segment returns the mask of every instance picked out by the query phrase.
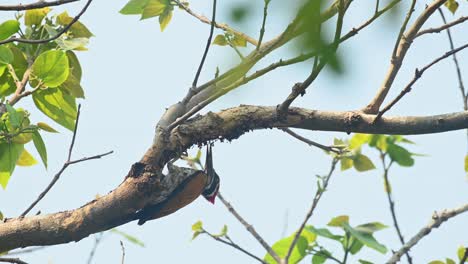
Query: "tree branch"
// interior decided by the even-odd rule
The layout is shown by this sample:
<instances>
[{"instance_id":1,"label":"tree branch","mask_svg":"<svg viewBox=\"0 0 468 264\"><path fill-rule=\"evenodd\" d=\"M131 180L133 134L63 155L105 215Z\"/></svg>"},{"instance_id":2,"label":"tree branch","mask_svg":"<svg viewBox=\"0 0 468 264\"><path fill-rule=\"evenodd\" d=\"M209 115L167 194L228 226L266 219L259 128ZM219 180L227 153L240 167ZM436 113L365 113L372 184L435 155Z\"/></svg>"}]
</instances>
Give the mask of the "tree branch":
<instances>
[{"instance_id":1,"label":"tree branch","mask_svg":"<svg viewBox=\"0 0 468 264\"><path fill-rule=\"evenodd\" d=\"M14 263L19 264L28 264L28 263L23 261L18 258L0 258L0 262Z\"/></svg>"},{"instance_id":2,"label":"tree branch","mask_svg":"<svg viewBox=\"0 0 468 264\"><path fill-rule=\"evenodd\" d=\"M362 111L369 114L374 114L378 112L380 107L385 99L401 67L406 54L410 47L419 30L434 12L448 0L436 0L427 6L421 14L416 20L410 28L404 33L399 42L398 47L394 56L392 56L391 63L383 82L376 95L366 107Z\"/></svg>"},{"instance_id":3,"label":"tree branch","mask_svg":"<svg viewBox=\"0 0 468 264\"><path fill-rule=\"evenodd\" d=\"M40 8L48 7L53 6L57 6L66 4L79 1L81 0L63 0L49 1L39 0L38 2L27 4L7 5L0 5L0 11L21 11Z\"/></svg>"},{"instance_id":4,"label":"tree branch","mask_svg":"<svg viewBox=\"0 0 468 264\"><path fill-rule=\"evenodd\" d=\"M218 193L217 197L219 198L233 216L245 227L248 232L252 234L252 235L277 262L277 263L281 263L281 259L277 254L268 244L256 231L253 226L247 223L232 206L229 202L227 202L221 194L222 193Z\"/></svg>"},{"instance_id":5,"label":"tree branch","mask_svg":"<svg viewBox=\"0 0 468 264\"><path fill-rule=\"evenodd\" d=\"M268 6L271 1L272 0L264 0L264 5L263 16L262 25L260 31L259 38L258 42L256 46L257 51L258 51L260 47L263 40L264 35L265 31L266 17L267 19L268 10Z\"/></svg>"},{"instance_id":6,"label":"tree branch","mask_svg":"<svg viewBox=\"0 0 468 264\"><path fill-rule=\"evenodd\" d=\"M451 218L468 211L468 204L459 207L454 209L449 210L445 210L441 212L437 213L437 212L434 213L430 222L427 226L424 227L413 237L400 249L394 253L390 259L385 264L394 264L398 262L403 254L407 252L434 229L439 227L443 223Z\"/></svg>"},{"instance_id":7,"label":"tree branch","mask_svg":"<svg viewBox=\"0 0 468 264\"><path fill-rule=\"evenodd\" d=\"M433 33L439 33L444 30L446 30L450 28L459 24L463 23L468 20L468 16L462 16L456 20L449 23L444 22L445 24L439 27L435 28L430 28L425 30L421 30L416 36L415 38L417 38L423 35Z\"/></svg>"},{"instance_id":8,"label":"tree branch","mask_svg":"<svg viewBox=\"0 0 468 264\"><path fill-rule=\"evenodd\" d=\"M57 39L70 29L81 17L87 10L93 0L88 0L88 1L79 13L73 18L71 22L56 34L56 35L46 39L33 40L14 37L1 41L0 40L0 45L6 44L7 43L16 42L30 44L40 44L47 43L53 41Z\"/></svg>"},{"instance_id":9,"label":"tree branch","mask_svg":"<svg viewBox=\"0 0 468 264\"><path fill-rule=\"evenodd\" d=\"M343 149L332 146L326 146L308 139L296 133L290 129L288 128L278 128L281 130L285 132L295 138L309 145L309 146L313 146L323 150L327 152L333 152L337 154L343 153L342 152L342 150Z\"/></svg>"},{"instance_id":10,"label":"tree branch","mask_svg":"<svg viewBox=\"0 0 468 264\"><path fill-rule=\"evenodd\" d=\"M307 213L305 218L297 232L296 232L293 240L290 246L284 259L286 264L287 262L288 264L289 259L298 240L305 226L311 217L323 194L326 190L328 186L330 178L335 170L337 164L339 160L338 158L333 158L330 170L323 180L323 184L317 191L315 195L311 206L308 212Z\"/></svg>"}]
</instances>

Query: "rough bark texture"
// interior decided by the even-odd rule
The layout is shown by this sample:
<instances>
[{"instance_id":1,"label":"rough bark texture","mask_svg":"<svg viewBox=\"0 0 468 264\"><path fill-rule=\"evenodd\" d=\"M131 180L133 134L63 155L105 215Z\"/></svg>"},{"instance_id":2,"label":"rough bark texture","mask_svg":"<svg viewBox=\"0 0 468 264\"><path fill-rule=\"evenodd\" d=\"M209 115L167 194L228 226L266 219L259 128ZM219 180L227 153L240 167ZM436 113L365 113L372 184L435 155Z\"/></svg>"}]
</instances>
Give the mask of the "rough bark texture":
<instances>
[{"instance_id":1,"label":"rough bark texture","mask_svg":"<svg viewBox=\"0 0 468 264\"><path fill-rule=\"evenodd\" d=\"M468 128L468 112L464 112L433 116L421 117L384 117L373 124L375 116L364 114L360 112L330 112L311 110L300 108L291 108L286 116L279 118L275 106L266 107L242 105L215 113L211 112L205 115L199 115L185 122L174 130L166 139L158 139L150 148L140 162L134 164L125 179L115 190L104 196L92 201L78 209L47 215L8 219L0 224L0 252L22 247L50 245L78 241L92 234L118 226L136 219L136 213L141 210L166 198L174 188L189 175L190 171L181 176L180 171L173 174L162 175L161 168L172 158L178 156L181 152L194 145L200 145L213 140L233 140L252 130L279 127L289 127L300 128L309 130L371 133L400 134L427 134Z\"/></svg>"}]
</instances>

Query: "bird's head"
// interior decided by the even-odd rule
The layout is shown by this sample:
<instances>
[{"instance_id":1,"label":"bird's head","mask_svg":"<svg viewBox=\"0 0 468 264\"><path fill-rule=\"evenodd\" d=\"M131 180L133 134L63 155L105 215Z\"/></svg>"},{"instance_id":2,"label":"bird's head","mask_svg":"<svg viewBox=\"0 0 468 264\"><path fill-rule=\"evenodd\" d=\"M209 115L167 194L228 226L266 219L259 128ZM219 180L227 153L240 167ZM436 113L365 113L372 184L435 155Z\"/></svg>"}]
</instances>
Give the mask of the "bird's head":
<instances>
[{"instance_id":1,"label":"bird's head","mask_svg":"<svg viewBox=\"0 0 468 264\"><path fill-rule=\"evenodd\" d=\"M220 179L218 175L215 171L213 167L212 154L211 147L210 143L208 143L207 148L207 152L205 166L205 172L208 178L207 183L202 194L209 202L213 204L215 203L215 199L218 193L220 185Z\"/></svg>"}]
</instances>

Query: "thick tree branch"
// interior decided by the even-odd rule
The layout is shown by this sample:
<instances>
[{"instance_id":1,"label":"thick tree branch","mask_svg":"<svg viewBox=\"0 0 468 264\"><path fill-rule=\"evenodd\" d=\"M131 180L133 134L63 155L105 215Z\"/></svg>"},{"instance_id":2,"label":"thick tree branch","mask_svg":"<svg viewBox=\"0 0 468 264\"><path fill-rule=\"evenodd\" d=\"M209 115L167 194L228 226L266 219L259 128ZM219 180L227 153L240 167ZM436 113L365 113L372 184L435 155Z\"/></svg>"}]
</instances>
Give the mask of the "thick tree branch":
<instances>
[{"instance_id":1,"label":"thick tree branch","mask_svg":"<svg viewBox=\"0 0 468 264\"><path fill-rule=\"evenodd\" d=\"M12 263L21 264L28 264L28 263L23 261L18 258L0 258L0 262Z\"/></svg>"},{"instance_id":2,"label":"thick tree branch","mask_svg":"<svg viewBox=\"0 0 468 264\"><path fill-rule=\"evenodd\" d=\"M424 227L412 238L400 249L394 253L390 259L385 264L394 264L398 262L403 254L407 252L414 246L423 238L429 234L433 230L431 229L437 228L443 223L451 218L468 211L468 203L458 208L443 211L438 213L436 212L434 213L430 222L428 225Z\"/></svg>"},{"instance_id":3,"label":"thick tree branch","mask_svg":"<svg viewBox=\"0 0 468 264\"><path fill-rule=\"evenodd\" d=\"M7 5L0 5L0 11L21 11L40 8L53 6L57 6L66 4L79 1L81 0L65 0L49 1L39 0L38 2L27 4Z\"/></svg>"},{"instance_id":4,"label":"thick tree branch","mask_svg":"<svg viewBox=\"0 0 468 264\"><path fill-rule=\"evenodd\" d=\"M401 67L406 54L410 47L416 35L424 24L435 11L448 0L436 0L427 6L421 14L412 25L401 37L398 46L394 55L391 59L391 63L383 82L376 95L371 101L363 110L363 112L368 113L374 114L378 112L380 107L385 99Z\"/></svg>"}]
</instances>

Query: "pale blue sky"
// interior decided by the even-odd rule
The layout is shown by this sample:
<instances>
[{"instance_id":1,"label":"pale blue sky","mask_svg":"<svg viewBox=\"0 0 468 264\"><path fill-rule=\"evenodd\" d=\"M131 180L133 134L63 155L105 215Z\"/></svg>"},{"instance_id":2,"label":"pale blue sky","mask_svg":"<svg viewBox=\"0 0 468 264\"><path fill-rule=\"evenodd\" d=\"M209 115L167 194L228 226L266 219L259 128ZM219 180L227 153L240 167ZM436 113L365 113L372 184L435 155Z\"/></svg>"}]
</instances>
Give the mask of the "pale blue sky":
<instances>
[{"instance_id":1,"label":"pale blue sky","mask_svg":"<svg viewBox=\"0 0 468 264\"><path fill-rule=\"evenodd\" d=\"M106 194L120 183L132 164L139 160L151 143L155 125L165 108L182 98L191 82L205 44L209 28L178 9L164 34L154 18L139 23L137 16L123 16L117 13L127 0L108 1L96 0L82 19L96 36L91 41L88 52L80 52L79 57L83 67L83 85L87 98L82 103L82 115L74 157L79 157L114 150L115 154L102 160L80 164L67 170L55 187L35 209L48 213L79 207L99 194ZM270 244L296 229L302 220L316 190L315 175L328 172L330 159L319 150L310 147L277 130L252 131L232 143L216 143L214 150L214 163L221 177L221 192ZM429 155L418 158L413 168L394 168L391 172L397 214L405 237L409 238L427 223L435 210L460 206L468 201L468 183L462 168L466 147L465 131L409 137L418 144L410 147L411 151ZM201 199L173 215L141 226L131 223L118 228L145 241L147 247L141 248L125 241L127 263L256 263L241 253L203 236L191 243L191 225L201 219L209 231L216 232L227 223L231 238L260 257L265 252L219 202L214 206ZM386 72L397 29L396 24L386 17L339 48L345 57L346 75L338 76L326 70L311 87L305 97L298 99L295 105L316 109L333 110L348 110L361 108L371 99ZM353 225L374 221L392 225L379 168L366 173L358 173L353 170L335 174L310 223L322 227L335 215L349 214ZM414 88L388 115L428 115L462 110L452 59L442 62L427 72ZM22 212L48 183L64 161L71 134L60 128L62 134L45 136L50 159L48 172L40 166L16 170L6 191L0 190L0 210L9 218ZM231 93L212 104L203 111L214 111L241 104L276 105L286 97L293 83L305 79L309 66L304 64L278 70ZM446 223L411 250L416 264L454 256L459 245L468 245L467 229L468 215L462 215ZM414 68L423 66L449 49L445 34L423 36L415 42L389 96L394 97L413 76ZM50 247L22 258L31 263L85 263L95 238L91 236L77 243ZM266 40L273 37L283 29L291 17L298 0L287 4L273 0L267 24ZM213 77L217 65L223 71L236 61L235 53L228 48L215 46L211 48L200 82ZM93 263L119 263L121 254L118 236L110 234L99 246ZM374 4L367 1L354 1L345 20L347 31L370 17ZM263 0L253 2L252 23L235 25L241 30L256 37L261 17ZM392 249L400 248L394 229L390 228L376 234L377 239ZM328 145L334 137L348 137L343 133L331 133L299 131L303 135ZM228 9L242 1L219 1L218 20L230 23ZM365 249L357 256L380 263L389 258L369 249ZM453 28L456 45L466 44L468 25ZM281 58L289 58L292 54L291 49L282 49L259 64L266 65ZM201 13L210 14L210 1L191 1L191 7ZM468 82L468 52L461 52L459 58L466 84ZM35 110L31 120L52 122ZM70 14L75 13L84 2L69 5ZM440 17L436 14L428 25L441 25ZM458 14L468 14L468 5L463 2ZM27 98L20 105L29 109L32 105ZM428 1L418 1L417 14ZM12 17L14 13L1 13L0 18ZM370 155L378 165L377 155ZM447 18L452 21L453 16L446 12ZM374 153L368 149L364 149L364 153Z\"/></svg>"}]
</instances>

